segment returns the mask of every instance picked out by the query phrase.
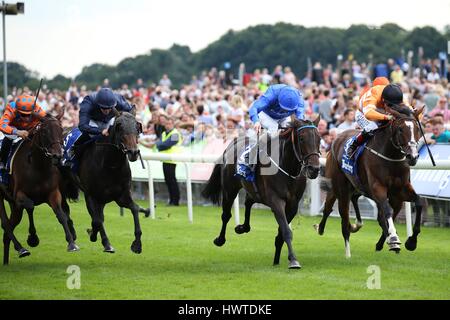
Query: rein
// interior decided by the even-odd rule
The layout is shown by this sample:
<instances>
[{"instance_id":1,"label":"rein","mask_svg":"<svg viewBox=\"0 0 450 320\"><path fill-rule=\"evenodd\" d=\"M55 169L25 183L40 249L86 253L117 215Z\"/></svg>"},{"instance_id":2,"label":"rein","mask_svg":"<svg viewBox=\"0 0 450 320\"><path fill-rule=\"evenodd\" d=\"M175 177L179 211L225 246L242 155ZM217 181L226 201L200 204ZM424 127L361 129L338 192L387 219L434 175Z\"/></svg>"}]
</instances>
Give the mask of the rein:
<instances>
[{"instance_id":1,"label":"rein","mask_svg":"<svg viewBox=\"0 0 450 320\"><path fill-rule=\"evenodd\" d=\"M50 147L56 144L60 145L61 146L63 145L62 141L56 141L52 142L49 146L43 146L38 142L34 141L36 136L39 141L40 141L40 137L42 125L42 123L37 124L32 130L30 134L30 135L34 136L30 139L29 136L22 140L30 141L33 147L35 147L42 151L45 157L48 158L52 158L53 156L54 155L49 152L47 147ZM55 121L60 122L56 119L51 118L46 120L47 121Z\"/></svg>"},{"instance_id":2,"label":"rein","mask_svg":"<svg viewBox=\"0 0 450 320\"><path fill-rule=\"evenodd\" d=\"M280 133L280 137L287 137L290 133L291 135L291 139L293 146L294 153L297 160L300 163L301 167L299 174L297 176L293 176L288 173L283 169L268 155L267 155L270 161L283 173L289 177L295 180L299 178L307 164L307 161L311 156L316 155L320 157L320 154L317 152L313 152L303 157L299 155L296 148L295 137L295 129L293 128L289 128L289 129L282 133ZM297 132L299 132L304 129L316 129L317 131L317 127L313 125L305 125L305 126L298 128L297 127Z\"/></svg>"}]
</instances>

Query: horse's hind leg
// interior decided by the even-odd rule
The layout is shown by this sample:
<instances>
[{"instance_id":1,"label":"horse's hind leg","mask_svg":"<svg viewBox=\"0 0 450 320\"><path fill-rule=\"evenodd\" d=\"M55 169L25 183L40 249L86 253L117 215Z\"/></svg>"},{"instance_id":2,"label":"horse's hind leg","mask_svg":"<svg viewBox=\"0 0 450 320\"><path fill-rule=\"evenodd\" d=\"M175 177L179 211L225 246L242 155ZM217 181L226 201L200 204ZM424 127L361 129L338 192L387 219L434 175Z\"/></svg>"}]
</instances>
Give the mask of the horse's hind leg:
<instances>
[{"instance_id":1,"label":"horse's hind leg","mask_svg":"<svg viewBox=\"0 0 450 320\"><path fill-rule=\"evenodd\" d=\"M224 245L226 241L226 236L225 238L227 224L229 221L232 215L231 214L231 209L233 205L234 200L236 197L239 191L239 189L235 190L227 191L224 189L224 191L222 203L222 215L221 217L222 221L222 225L220 233L218 237L213 240L214 244L219 247Z\"/></svg>"},{"instance_id":2,"label":"horse's hind leg","mask_svg":"<svg viewBox=\"0 0 450 320\"><path fill-rule=\"evenodd\" d=\"M59 222L62 226L64 230L66 240L68 244L67 249L68 252L72 252L79 251L79 247L77 246L75 242L68 224L68 218L65 212L62 207L62 196L58 189L50 194L48 202L55 214Z\"/></svg>"},{"instance_id":3,"label":"horse's hind leg","mask_svg":"<svg viewBox=\"0 0 450 320\"><path fill-rule=\"evenodd\" d=\"M235 231L237 234L241 234L250 232L251 228L250 225L250 219L251 209L253 205L256 202L247 194L246 193L245 204L245 219L243 224L235 227Z\"/></svg>"},{"instance_id":4,"label":"horse's hind leg","mask_svg":"<svg viewBox=\"0 0 450 320\"><path fill-rule=\"evenodd\" d=\"M37 234L34 222L34 208L27 208L26 210L28 215L29 221L29 234L27 240L28 245L31 247L37 247L39 244L39 238L37 235Z\"/></svg>"},{"instance_id":5,"label":"horse's hind leg","mask_svg":"<svg viewBox=\"0 0 450 320\"><path fill-rule=\"evenodd\" d=\"M362 220L358 203L358 200L361 195L357 193L356 193L352 195L351 200L352 203L354 208L357 221L356 220L356 225L352 225L351 232L354 233L355 233L361 229L363 225L363 221Z\"/></svg>"},{"instance_id":6,"label":"horse's hind leg","mask_svg":"<svg viewBox=\"0 0 450 320\"><path fill-rule=\"evenodd\" d=\"M135 240L133 242L131 246L131 251L135 253L139 254L142 252L142 248L141 237L142 233L140 225L139 217L140 207L133 201L130 193L128 193L128 194L117 201L116 202L119 206L124 207L125 207L131 210L133 216L135 232L134 231L135 236Z\"/></svg>"},{"instance_id":7,"label":"horse's hind leg","mask_svg":"<svg viewBox=\"0 0 450 320\"><path fill-rule=\"evenodd\" d=\"M346 258L350 258L351 256L350 241L349 243L351 224L350 226L349 207L350 201L348 193L345 193L345 191L343 191L338 201L339 211L341 218L341 226L342 234L344 239L345 247L345 254Z\"/></svg>"},{"instance_id":8,"label":"horse's hind leg","mask_svg":"<svg viewBox=\"0 0 450 320\"><path fill-rule=\"evenodd\" d=\"M320 223L317 225L316 223L314 226L319 235L323 235L327 220L329 216L333 210L333 206L336 200L336 196L334 192L330 190L327 194L323 212L323 216Z\"/></svg>"},{"instance_id":9,"label":"horse's hind leg","mask_svg":"<svg viewBox=\"0 0 450 320\"><path fill-rule=\"evenodd\" d=\"M70 217L70 208L65 197L63 197L62 200L61 205L64 212L66 214L68 226L71 233L74 241L76 241L77 237L77 236L72 219Z\"/></svg>"}]
</instances>

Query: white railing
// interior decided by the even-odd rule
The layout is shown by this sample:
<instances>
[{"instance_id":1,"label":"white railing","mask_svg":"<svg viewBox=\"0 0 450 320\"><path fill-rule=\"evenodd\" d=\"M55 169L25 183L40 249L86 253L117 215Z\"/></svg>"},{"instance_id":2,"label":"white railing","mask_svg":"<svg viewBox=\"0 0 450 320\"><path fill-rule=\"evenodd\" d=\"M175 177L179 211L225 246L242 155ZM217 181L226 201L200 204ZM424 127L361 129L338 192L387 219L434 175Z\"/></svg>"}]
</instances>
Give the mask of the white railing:
<instances>
[{"instance_id":1,"label":"white railing","mask_svg":"<svg viewBox=\"0 0 450 320\"><path fill-rule=\"evenodd\" d=\"M189 222L193 223L193 205L192 196L191 163L215 163L223 155L207 155L185 154L175 154L153 153L142 156L143 160L145 160L148 174L149 202L150 213L152 218L155 219L156 215L155 210L154 190L152 174L150 168L149 161L172 161L182 163L185 165L186 173L186 182L187 198L188 216ZM321 206L319 179L315 179L310 181L311 185L311 193L310 191L311 201L310 215L319 215ZM421 169L450 170L450 160L440 160L436 161L436 167L433 167L430 160L419 160L414 169ZM406 226L408 236L412 235L412 230L411 207L410 203L406 201L405 206ZM236 197L234 204L234 211L235 223L237 226L240 222L239 209L239 197ZM320 165L325 166L326 162L326 158L320 158Z\"/></svg>"}]
</instances>

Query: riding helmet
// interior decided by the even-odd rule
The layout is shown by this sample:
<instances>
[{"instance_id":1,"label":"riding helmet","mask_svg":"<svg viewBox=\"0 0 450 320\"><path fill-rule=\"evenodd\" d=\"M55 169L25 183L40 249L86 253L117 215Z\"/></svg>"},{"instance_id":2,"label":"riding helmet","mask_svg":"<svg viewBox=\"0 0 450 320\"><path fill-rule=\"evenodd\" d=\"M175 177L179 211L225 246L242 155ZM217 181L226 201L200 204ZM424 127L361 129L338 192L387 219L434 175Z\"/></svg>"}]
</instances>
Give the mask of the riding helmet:
<instances>
[{"instance_id":1,"label":"riding helmet","mask_svg":"<svg viewBox=\"0 0 450 320\"><path fill-rule=\"evenodd\" d=\"M387 105L398 105L402 103L403 99L403 95L402 91L398 85L393 84L389 84L384 88L382 93L382 97L384 101Z\"/></svg>"},{"instance_id":2,"label":"riding helmet","mask_svg":"<svg viewBox=\"0 0 450 320\"><path fill-rule=\"evenodd\" d=\"M98 91L98 92L95 99L95 104L99 106L100 108L105 109L109 109L114 108L117 104L117 100L112 90L108 88L103 88Z\"/></svg>"},{"instance_id":3,"label":"riding helmet","mask_svg":"<svg viewBox=\"0 0 450 320\"><path fill-rule=\"evenodd\" d=\"M294 88L287 86L283 88L282 88L279 94L278 99L279 105L284 109L288 111L291 111L296 110L300 103L300 97L298 91Z\"/></svg>"},{"instance_id":4,"label":"riding helmet","mask_svg":"<svg viewBox=\"0 0 450 320\"><path fill-rule=\"evenodd\" d=\"M16 102L16 107L19 112L23 114L31 114L34 109L34 99L32 96L28 95L21 95L17 97Z\"/></svg>"}]
</instances>

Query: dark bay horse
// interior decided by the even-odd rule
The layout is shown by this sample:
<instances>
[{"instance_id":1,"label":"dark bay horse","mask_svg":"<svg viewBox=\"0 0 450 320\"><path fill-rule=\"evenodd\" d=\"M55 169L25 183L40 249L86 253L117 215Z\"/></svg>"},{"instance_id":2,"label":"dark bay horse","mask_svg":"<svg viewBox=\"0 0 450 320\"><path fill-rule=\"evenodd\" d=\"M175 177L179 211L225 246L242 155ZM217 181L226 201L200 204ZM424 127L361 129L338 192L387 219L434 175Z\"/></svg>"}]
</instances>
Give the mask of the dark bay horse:
<instances>
[{"instance_id":1,"label":"dark bay horse","mask_svg":"<svg viewBox=\"0 0 450 320\"><path fill-rule=\"evenodd\" d=\"M38 246L39 242L34 224L33 213L34 207L46 202L53 210L58 220L63 227L68 245L68 251L78 251L79 249L75 242L76 236L72 220L65 213L64 209L68 206L62 197L59 186L61 177L57 166L62 157L63 131L58 118L48 115L30 132L29 138L25 139L15 154L12 166L12 172L9 188L2 187L2 196L0 210L5 215L3 199L8 200L11 208L11 218L4 223L5 231L3 239L4 245L4 264L9 264L9 247L12 239L15 248L19 253L19 258L30 254L19 242L12 233L21 220L24 208L28 213L30 222L28 244L32 247Z\"/></svg>"},{"instance_id":2,"label":"dark bay horse","mask_svg":"<svg viewBox=\"0 0 450 320\"><path fill-rule=\"evenodd\" d=\"M140 224L138 213L142 212L149 216L149 210L140 208L132 199L131 190L131 172L128 160L136 161L139 155L138 142L138 137L142 130L142 125L137 122L133 114L125 112L120 113L115 110L115 123L110 127L108 136L102 136L87 146L81 155L79 162L79 169L76 175L67 167L62 169L66 178L63 190L69 190L63 195L71 199L77 199L79 188L83 191L88 211L92 219L92 229L88 229L91 242L97 241L97 236L100 232L104 252L115 253L114 249L111 245L104 227L104 208L107 203L114 201L121 207L130 209L134 218L135 238L130 249L135 253L141 253L142 249Z\"/></svg>"},{"instance_id":3,"label":"dark bay horse","mask_svg":"<svg viewBox=\"0 0 450 320\"><path fill-rule=\"evenodd\" d=\"M351 257L349 238L351 233L357 232L362 225L357 202L358 196L363 195L375 201L378 209L378 221L382 229L382 234L376 246L377 251L381 250L386 239L391 251L399 252L401 242L398 236L393 222L401 209L404 201L414 202L416 207L416 217L412 236L407 239L405 246L408 250L415 250L417 245L417 237L420 232L420 226L422 206L420 198L416 193L410 182L410 166L414 166L418 159L417 143L419 136L417 121L418 117L423 111L423 107L413 112L408 108L389 110L391 114L395 115L395 119L377 130L376 134L368 144L365 151L358 160L358 179L341 171L341 163L345 142L357 132L353 130L345 131L337 137L328 156L325 170L326 184L321 184L327 192L322 221L318 226L318 233L322 235L324 231L326 222L335 201L338 200L339 213L342 219L341 226L347 257ZM360 223L356 225L350 224L349 217L349 204L351 198Z\"/></svg>"},{"instance_id":4,"label":"dark bay horse","mask_svg":"<svg viewBox=\"0 0 450 320\"><path fill-rule=\"evenodd\" d=\"M275 239L275 248L274 265L278 265L283 244L285 241L289 251L289 268L296 269L301 268L292 247L292 233L289 224L297 213L299 202L305 190L307 178L314 179L318 176L319 168L319 151L320 139L317 127L320 117L313 122L292 118L291 127L284 131L277 137L269 139L266 150L260 150L258 164L256 168L256 183L251 183L235 177L237 158L242 154L248 139L236 139L228 146L223 155L223 163L216 164L209 180L201 195L217 204L222 203L222 226L220 234L213 242L218 246L222 246L226 241L225 235L227 224L231 217L231 210L233 202L241 188L246 189L245 210L245 223L236 227L235 231L239 234L250 231L250 213L253 203L263 203L271 208L279 225L278 234Z\"/></svg>"}]
</instances>

